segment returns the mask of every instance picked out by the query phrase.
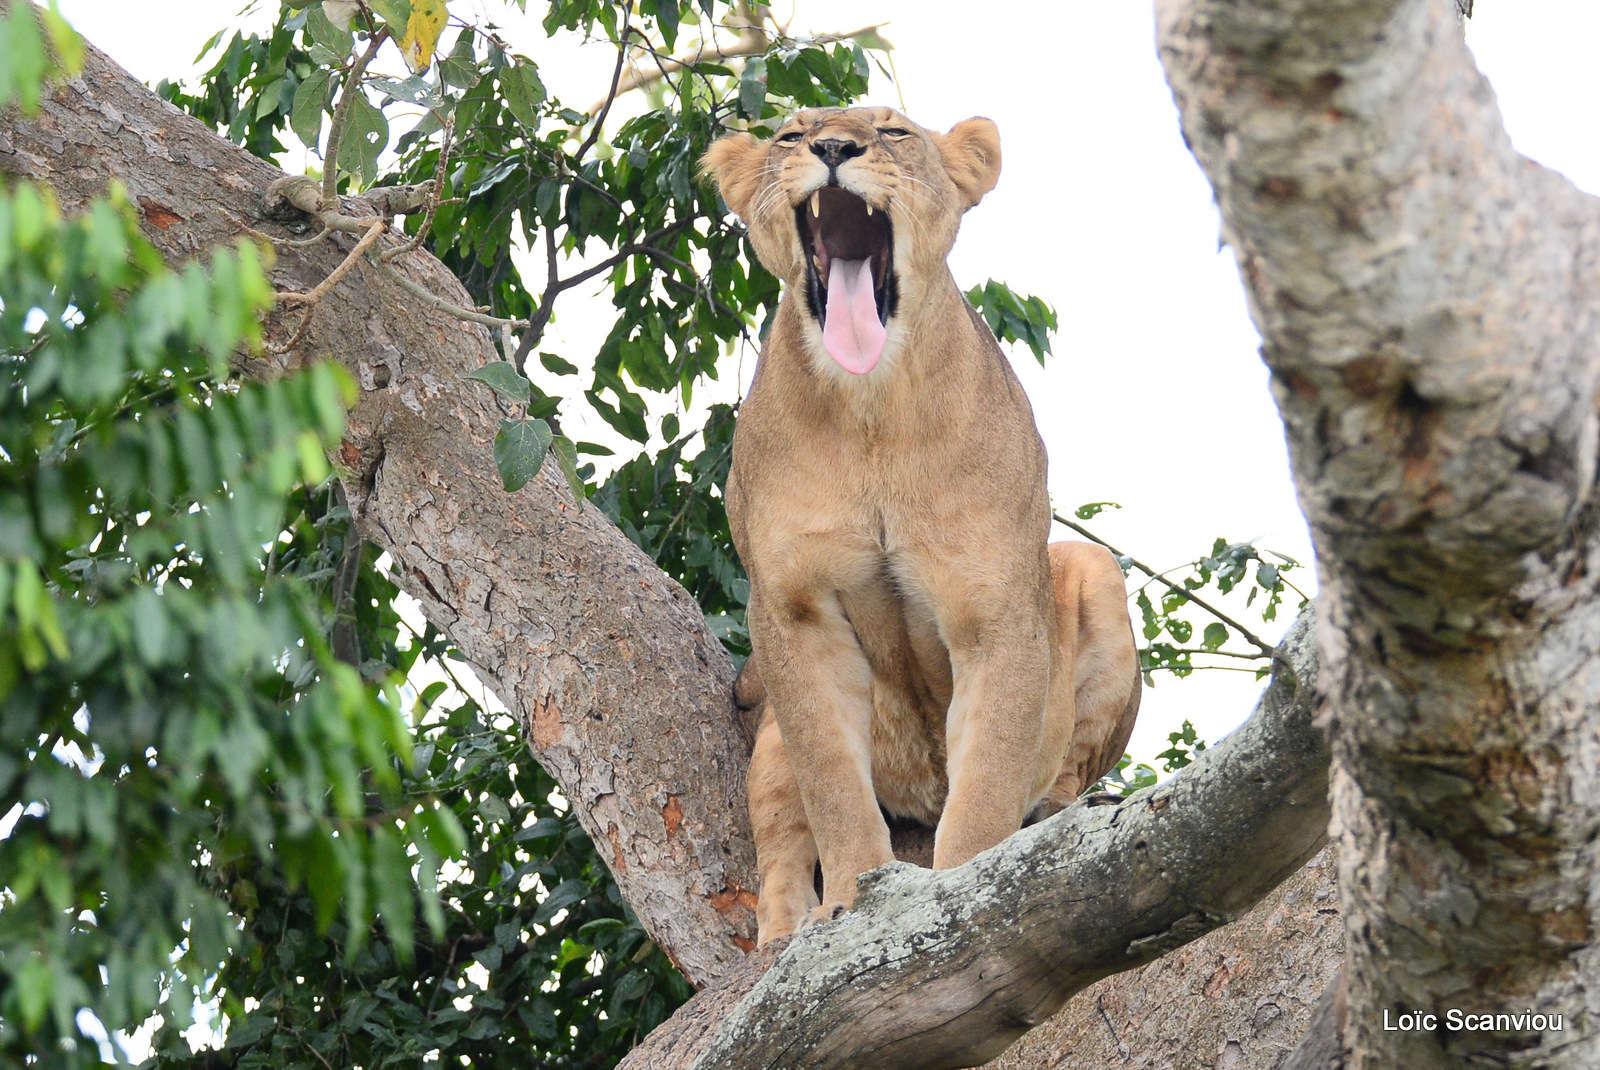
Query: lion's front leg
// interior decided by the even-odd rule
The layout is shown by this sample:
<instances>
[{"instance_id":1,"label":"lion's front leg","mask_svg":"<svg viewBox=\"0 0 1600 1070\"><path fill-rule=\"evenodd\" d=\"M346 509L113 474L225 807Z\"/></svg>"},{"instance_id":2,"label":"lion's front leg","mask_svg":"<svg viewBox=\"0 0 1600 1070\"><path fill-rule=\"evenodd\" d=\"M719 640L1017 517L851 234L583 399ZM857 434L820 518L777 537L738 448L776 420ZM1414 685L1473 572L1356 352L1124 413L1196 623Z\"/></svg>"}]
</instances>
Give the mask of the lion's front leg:
<instances>
[{"instance_id":1,"label":"lion's front leg","mask_svg":"<svg viewBox=\"0 0 1600 1070\"><path fill-rule=\"evenodd\" d=\"M775 720L768 711L760 720L748 776L749 812L760 877L760 890L757 910L758 946L802 928L819 903L814 884L818 852L805 812L796 779Z\"/></svg>"},{"instance_id":2,"label":"lion's front leg","mask_svg":"<svg viewBox=\"0 0 1600 1070\"><path fill-rule=\"evenodd\" d=\"M954 688L946 719L948 793L935 836L934 869L958 866L1014 833L1056 775L1067 740L1052 738L1046 748L1046 713L1056 628L1042 551L1037 567L1003 571L989 562L929 570L931 603L950 656Z\"/></svg>"},{"instance_id":3,"label":"lion's front leg","mask_svg":"<svg viewBox=\"0 0 1600 1070\"><path fill-rule=\"evenodd\" d=\"M947 722L949 792L935 836L934 869L944 869L960 865L1017 831L1040 793L1036 789L1044 735L1044 713L1049 680L1049 644L1017 630L1010 639L952 655L956 684Z\"/></svg>"},{"instance_id":4,"label":"lion's front leg","mask_svg":"<svg viewBox=\"0 0 1600 1070\"><path fill-rule=\"evenodd\" d=\"M870 667L836 595L792 590L775 599L752 599L751 627L769 705L779 730L823 869L823 894L818 916L829 916L854 904L857 875L893 860L890 838L872 784Z\"/></svg>"}]
</instances>

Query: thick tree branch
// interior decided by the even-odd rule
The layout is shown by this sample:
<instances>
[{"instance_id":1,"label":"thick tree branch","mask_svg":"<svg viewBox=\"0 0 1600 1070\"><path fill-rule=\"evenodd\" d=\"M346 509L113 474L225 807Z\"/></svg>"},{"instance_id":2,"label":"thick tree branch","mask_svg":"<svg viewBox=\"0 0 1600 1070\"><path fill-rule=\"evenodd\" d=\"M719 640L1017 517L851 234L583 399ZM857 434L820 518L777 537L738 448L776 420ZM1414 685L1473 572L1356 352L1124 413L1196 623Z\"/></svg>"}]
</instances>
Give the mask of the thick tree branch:
<instances>
[{"instance_id":1,"label":"thick tree branch","mask_svg":"<svg viewBox=\"0 0 1600 1070\"><path fill-rule=\"evenodd\" d=\"M1276 675L1250 721L1165 784L1108 805L1080 804L1023 831L963 867L935 872L899 863L863 875L856 909L839 920L802 931L735 1006L715 1017L692 1004L621 1064L624 1070L676 1067L725 1070L854 1068L934 1070L982 1065L1096 979L1141 965L1243 914L1323 845L1327 815L1325 738L1311 723L1316 666L1309 611L1295 624L1279 649ZM732 993L725 987L702 998L725 1007Z\"/></svg>"}]
</instances>

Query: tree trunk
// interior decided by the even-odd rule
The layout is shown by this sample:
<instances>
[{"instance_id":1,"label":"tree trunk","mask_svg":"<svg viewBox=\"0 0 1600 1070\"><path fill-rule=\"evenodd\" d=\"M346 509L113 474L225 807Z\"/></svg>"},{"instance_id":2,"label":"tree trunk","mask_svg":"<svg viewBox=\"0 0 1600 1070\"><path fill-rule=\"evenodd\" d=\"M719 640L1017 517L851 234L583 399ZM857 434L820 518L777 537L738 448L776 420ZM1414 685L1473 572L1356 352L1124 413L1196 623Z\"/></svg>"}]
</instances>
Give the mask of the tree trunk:
<instances>
[{"instance_id":1,"label":"tree trunk","mask_svg":"<svg viewBox=\"0 0 1600 1070\"><path fill-rule=\"evenodd\" d=\"M1446 0L1159 0L1160 47L1189 142L1212 182L1248 289L1322 571L1319 642L1332 731L1334 806L1350 964L1346 1040L1353 1066L1425 1068L1463 1065L1589 1067L1600 1065L1595 927L1600 906L1600 748L1596 744L1600 612L1593 489L1597 440L1595 292L1600 292L1600 211L1594 199L1512 151L1490 93L1462 42L1456 7ZM1560 1028L1452 1029L1448 1013L1524 1013L1560 1016ZM1385 1029L1409 1013L1436 1015L1439 1028Z\"/></svg>"},{"instance_id":2,"label":"tree trunk","mask_svg":"<svg viewBox=\"0 0 1600 1070\"><path fill-rule=\"evenodd\" d=\"M1241 915L1318 847L1325 824L1325 749L1309 722L1314 659L1302 627L1286 647L1274 688L1254 723L1166 786L1117 805L1077 807L1016 837L977 865L941 874L902 870L875 873L865 900L880 905L796 938L771 978L754 983L774 953L744 960L753 928L753 860L742 797L746 745L728 691L732 667L692 600L594 509L579 509L552 472L508 496L497 481L490 447L502 412L490 390L461 376L498 356L486 331L427 309L364 261L330 293L289 355L246 360L244 373L267 378L310 359L339 359L362 387L338 458L360 533L393 556L396 577L521 720L538 758L559 780L647 929L695 982L728 981L695 1001L632 1065L677 1066L671 1038L692 1038L694 1050L729 1052L759 1034L780 1066L849 1064L869 1036L889 1065L966 1065L988 1058L1092 981L1140 965ZM55 94L36 120L0 117L0 171L50 184L70 211L120 180L142 214L146 232L175 263L239 236L241 223L286 237L302 236L258 217L262 195L282 174L183 116L92 50L82 77ZM1262 993L1284 993L1281 1020L1251 1003L1251 1029L1293 1035L1311 1006L1292 980L1271 977L1269 946L1284 940L1287 963L1306 963L1319 982L1331 952L1308 926L1274 930L1271 912L1255 928L1216 935L1185 959L1097 993L1089 1021L1109 1021L1130 1052L1185 1048L1185 1030L1201 1030L1205 1044L1243 1044L1242 1006L1218 1018L1143 1003L1163 976L1176 994L1206 972L1202 998L1224 991L1243 960L1254 955ZM351 242L337 234L327 243L280 249L273 276L280 289L309 291L339 263ZM435 260L419 253L396 262L410 279L459 304L467 301L457 281ZM842 964L848 978L824 1013L786 1011L821 1000ZM912 1034L919 1022L949 1038L931 1056ZM842 956L892 949L857 977ZM1036 1045L1007 1062L1017 1068L1055 1061ZM274 315L268 335L287 340L299 318ZM780 1042L810 1048L809 1061L789 1060ZM1096 1043L1063 1023L1055 1028L1074 1045ZM721 1055L698 1065L735 1066ZM1082 1020L1084 1003L1059 1022Z\"/></svg>"}]
</instances>

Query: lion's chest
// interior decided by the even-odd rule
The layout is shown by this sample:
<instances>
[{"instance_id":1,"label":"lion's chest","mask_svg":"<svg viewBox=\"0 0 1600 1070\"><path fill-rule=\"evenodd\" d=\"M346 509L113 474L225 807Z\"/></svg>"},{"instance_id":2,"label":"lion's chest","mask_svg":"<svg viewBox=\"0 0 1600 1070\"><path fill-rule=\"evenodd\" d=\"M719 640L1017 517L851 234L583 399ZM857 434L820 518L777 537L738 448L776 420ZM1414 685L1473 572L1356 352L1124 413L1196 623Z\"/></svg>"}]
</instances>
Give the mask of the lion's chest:
<instances>
[{"instance_id":1,"label":"lion's chest","mask_svg":"<svg viewBox=\"0 0 1600 1070\"><path fill-rule=\"evenodd\" d=\"M950 661L929 609L894 583L889 560L885 559L877 581L840 593L840 600L872 673L872 767L874 788L882 805L892 814L936 824L947 793L945 731L952 690Z\"/></svg>"}]
</instances>

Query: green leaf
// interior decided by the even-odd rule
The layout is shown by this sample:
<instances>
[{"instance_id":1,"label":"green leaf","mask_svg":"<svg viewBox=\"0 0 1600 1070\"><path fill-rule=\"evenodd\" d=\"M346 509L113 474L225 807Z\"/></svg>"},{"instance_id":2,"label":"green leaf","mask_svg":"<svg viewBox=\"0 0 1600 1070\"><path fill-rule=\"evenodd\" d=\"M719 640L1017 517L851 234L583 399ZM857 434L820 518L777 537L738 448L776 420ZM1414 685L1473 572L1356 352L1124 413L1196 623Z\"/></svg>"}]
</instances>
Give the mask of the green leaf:
<instances>
[{"instance_id":1,"label":"green leaf","mask_svg":"<svg viewBox=\"0 0 1600 1070\"><path fill-rule=\"evenodd\" d=\"M358 93L352 101L338 151L340 167L358 177L362 185L369 185L378 173L377 162L380 155L387 146L389 137L388 123L383 114L362 95Z\"/></svg>"},{"instance_id":2,"label":"green leaf","mask_svg":"<svg viewBox=\"0 0 1600 1070\"><path fill-rule=\"evenodd\" d=\"M560 819L552 817L542 817L533 824L518 831L511 839L515 842L524 842L530 840L546 839L561 834L565 827Z\"/></svg>"},{"instance_id":3,"label":"green leaf","mask_svg":"<svg viewBox=\"0 0 1600 1070\"><path fill-rule=\"evenodd\" d=\"M502 398L513 403L527 405L531 396L531 386L528 380L517 372L516 368L509 361L493 361L467 374L465 378L482 382L488 385Z\"/></svg>"},{"instance_id":4,"label":"green leaf","mask_svg":"<svg viewBox=\"0 0 1600 1070\"><path fill-rule=\"evenodd\" d=\"M29 4L13 4L9 16L0 17L0 108L7 106L15 99L26 116L36 112L42 96L42 85L49 61L35 8Z\"/></svg>"},{"instance_id":5,"label":"green leaf","mask_svg":"<svg viewBox=\"0 0 1600 1070\"><path fill-rule=\"evenodd\" d=\"M12 976L24 1030L35 1031L42 1024L52 998L54 987L53 971L48 961L36 953L27 957L19 969L15 969Z\"/></svg>"},{"instance_id":6,"label":"green leaf","mask_svg":"<svg viewBox=\"0 0 1600 1070\"><path fill-rule=\"evenodd\" d=\"M524 487L539 472L552 439L550 428L542 419L502 419L494 444L494 457L505 491L512 492Z\"/></svg>"},{"instance_id":7,"label":"green leaf","mask_svg":"<svg viewBox=\"0 0 1600 1070\"><path fill-rule=\"evenodd\" d=\"M310 3L307 8L306 30L312 41L330 53L334 63L341 63L351 52L354 40L352 32L335 26L326 16L320 3Z\"/></svg>"},{"instance_id":8,"label":"green leaf","mask_svg":"<svg viewBox=\"0 0 1600 1070\"><path fill-rule=\"evenodd\" d=\"M1115 502L1104 501L1083 504L1076 508L1074 514L1077 519L1084 520L1092 519L1107 509L1122 509L1121 505Z\"/></svg>"},{"instance_id":9,"label":"green leaf","mask_svg":"<svg viewBox=\"0 0 1600 1070\"><path fill-rule=\"evenodd\" d=\"M675 45L675 41L680 21L680 13L677 0L658 0L657 11L657 25L661 33L663 41L668 49L672 49Z\"/></svg>"},{"instance_id":10,"label":"green leaf","mask_svg":"<svg viewBox=\"0 0 1600 1070\"><path fill-rule=\"evenodd\" d=\"M411 5L409 0L368 0L369 5L375 13L379 15L390 28L391 36L398 41L405 32L411 16Z\"/></svg>"},{"instance_id":11,"label":"green leaf","mask_svg":"<svg viewBox=\"0 0 1600 1070\"><path fill-rule=\"evenodd\" d=\"M424 806L413 819L419 827L422 836L442 858L451 858L459 856L466 849L467 841L465 833L454 812L448 808Z\"/></svg>"},{"instance_id":12,"label":"green leaf","mask_svg":"<svg viewBox=\"0 0 1600 1070\"><path fill-rule=\"evenodd\" d=\"M258 1013L252 1014L236 1022L230 1022L226 1035L225 1048L242 1048L255 1044L273 1032L277 1024L276 1018L264 1009Z\"/></svg>"},{"instance_id":13,"label":"green leaf","mask_svg":"<svg viewBox=\"0 0 1600 1070\"><path fill-rule=\"evenodd\" d=\"M578 373L580 369L575 365L554 354L540 352L539 357L541 365L547 370L559 375L570 375Z\"/></svg>"},{"instance_id":14,"label":"green leaf","mask_svg":"<svg viewBox=\"0 0 1600 1070\"><path fill-rule=\"evenodd\" d=\"M471 27L465 27L460 33L452 50L440 64L440 76L443 83L453 88L468 89L478 82L479 72L473 46L474 33Z\"/></svg>"},{"instance_id":15,"label":"green leaf","mask_svg":"<svg viewBox=\"0 0 1600 1070\"><path fill-rule=\"evenodd\" d=\"M368 86L375 89L390 100L429 109L441 108L444 104L437 87L421 75L413 75L403 79L375 75L366 80Z\"/></svg>"},{"instance_id":16,"label":"green leaf","mask_svg":"<svg viewBox=\"0 0 1600 1070\"><path fill-rule=\"evenodd\" d=\"M169 629L167 616L160 596L154 590L144 589L128 600L128 614L137 652L146 665L157 666L163 664L168 656Z\"/></svg>"},{"instance_id":17,"label":"green leaf","mask_svg":"<svg viewBox=\"0 0 1600 1070\"><path fill-rule=\"evenodd\" d=\"M510 811L505 801L491 792L486 794L479 800L478 810L485 822L491 824L504 824L510 821Z\"/></svg>"},{"instance_id":18,"label":"green leaf","mask_svg":"<svg viewBox=\"0 0 1600 1070\"><path fill-rule=\"evenodd\" d=\"M536 64L519 56L514 66L501 72L500 79L501 89L508 108L523 127L529 130L536 130L539 126L537 108L545 100L546 91L537 73Z\"/></svg>"},{"instance_id":19,"label":"green leaf","mask_svg":"<svg viewBox=\"0 0 1600 1070\"><path fill-rule=\"evenodd\" d=\"M324 112L329 100L330 71L317 69L301 83L296 91L291 114L291 128L304 144L315 152L320 141Z\"/></svg>"},{"instance_id":20,"label":"green leaf","mask_svg":"<svg viewBox=\"0 0 1600 1070\"><path fill-rule=\"evenodd\" d=\"M86 50L83 38L74 31L52 2L49 7L38 9L45 22L49 34L51 47L63 73L68 77L76 77L81 71L85 60Z\"/></svg>"},{"instance_id":21,"label":"green leaf","mask_svg":"<svg viewBox=\"0 0 1600 1070\"><path fill-rule=\"evenodd\" d=\"M1206 626L1203 634L1202 645L1205 649L1213 651L1220 649L1227 641L1229 637L1228 629L1224 625L1214 622Z\"/></svg>"},{"instance_id":22,"label":"green leaf","mask_svg":"<svg viewBox=\"0 0 1600 1070\"><path fill-rule=\"evenodd\" d=\"M415 913L410 866L402 841L393 828L380 826L372 830L370 876L374 902L384 922L385 931L402 961L409 962L412 956Z\"/></svg>"},{"instance_id":23,"label":"green leaf","mask_svg":"<svg viewBox=\"0 0 1600 1070\"><path fill-rule=\"evenodd\" d=\"M740 79L738 97L740 114L748 118L755 119L760 118L766 94L767 63L765 59L753 56L746 63Z\"/></svg>"},{"instance_id":24,"label":"green leaf","mask_svg":"<svg viewBox=\"0 0 1600 1070\"><path fill-rule=\"evenodd\" d=\"M566 436L558 436L553 439L551 447L558 460L570 491L581 511L587 500L587 492L584 478L578 471L576 456L576 445Z\"/></svg>"},{"instance_id":25,"label":"green leaf","mask_svg":"<svg viewBox=\"0 0 1600 1070\"><path fill-rule=\"evenodd\" d=\"M588 892L588 884L581 880L572 879L561 882L539 905L533 919L536 924L546 924L557 912L583 899Z\"/></svg>"},{"instance_id":26,"label":"green leaf","mask_svg":"<svg viewBox=\"0 0 1600 1070\"><path fill-rule=\"evenodd\" d=\"M1141 589L1136 596L1136 604L1141 613L1142 621L1142 634L1146 640L1155 640L1160 633L1161 626L1147 593Z\"/></svg>"}]
</instances>

